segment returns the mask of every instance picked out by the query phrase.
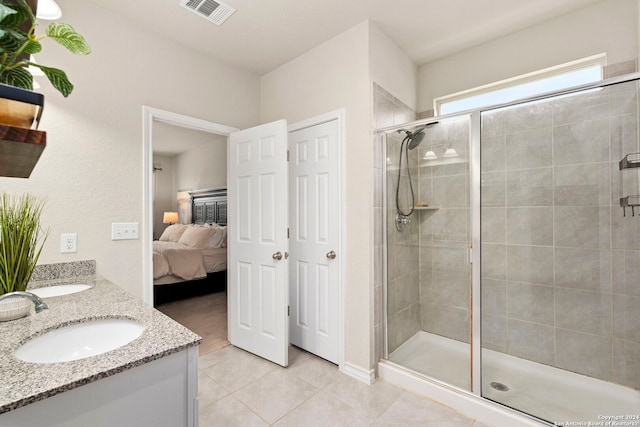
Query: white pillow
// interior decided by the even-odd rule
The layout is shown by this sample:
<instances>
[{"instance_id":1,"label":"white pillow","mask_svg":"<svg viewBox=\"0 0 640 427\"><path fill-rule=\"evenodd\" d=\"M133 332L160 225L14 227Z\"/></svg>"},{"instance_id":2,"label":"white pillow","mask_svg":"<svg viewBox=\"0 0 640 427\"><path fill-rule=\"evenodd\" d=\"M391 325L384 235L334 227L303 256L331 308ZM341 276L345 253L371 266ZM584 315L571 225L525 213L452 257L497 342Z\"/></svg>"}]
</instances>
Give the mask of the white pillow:
<instances>
[{"instance_id":1,"label":"white pillow","mask_svg":"<svg viewBox=\"0 0 640 427\"><path fill-rule=\"evenodd\" d=\"M227 233L227 226L217 226L215 234L212 237L210 241L208 246L211 248L215 248L226 247Z\"/></svg>"},{"instance_id":2,"label":"white pillow","mask_svg":"<svg viewBox=\"0 0 640 427\"><path fill-rule=\"evenodd\" d=\"M159 239L161 241L165 241L178 242L184 232L187 228L187 226L182 224L174 224L168 226L163 232Z\"/></svg>"},{"instance_id":3,"label":"white pillow","mask_svg":"<svg viewBox=\"0 0 640 427\"><path fill-rule=\"evenodd\" d=\"M198 249L203 249L207 247L212 237L217 230L212 227L199 227L196 226L192 227L188 227L177 242Z\"/></svg>"}]
</instances>

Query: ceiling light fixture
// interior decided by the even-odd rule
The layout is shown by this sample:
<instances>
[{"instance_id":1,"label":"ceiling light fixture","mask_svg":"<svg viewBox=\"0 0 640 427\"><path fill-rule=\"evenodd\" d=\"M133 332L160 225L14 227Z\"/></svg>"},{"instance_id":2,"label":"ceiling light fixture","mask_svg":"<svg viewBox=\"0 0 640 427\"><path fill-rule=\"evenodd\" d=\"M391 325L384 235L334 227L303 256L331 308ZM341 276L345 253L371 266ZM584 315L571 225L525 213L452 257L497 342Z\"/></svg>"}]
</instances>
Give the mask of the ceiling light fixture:
<instances>
[{"instance_id":1,"label":"ceiling light fixture","mask_svg":"<svg viewBox=\"0 0 640 427\"><path fill-rule=\"evenodd\" d=\"M36 17L39 19L48 20L56 20L62 18L62 13L61 9L57 3L53 0L38 0Z\"/></svg>"}]
</instances>

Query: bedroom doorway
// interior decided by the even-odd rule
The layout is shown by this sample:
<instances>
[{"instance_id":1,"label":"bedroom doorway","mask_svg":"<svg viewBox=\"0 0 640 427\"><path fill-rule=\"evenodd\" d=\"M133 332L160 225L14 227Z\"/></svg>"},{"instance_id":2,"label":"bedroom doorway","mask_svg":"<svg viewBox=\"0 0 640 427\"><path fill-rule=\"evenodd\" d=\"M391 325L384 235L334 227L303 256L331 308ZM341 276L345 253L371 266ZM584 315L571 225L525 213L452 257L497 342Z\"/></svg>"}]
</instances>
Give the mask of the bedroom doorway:
<instances>
[{"instance_id":1,"label":"bedroom doorway","mask_svg":"<svg viewBox=\"0 0 640 427\"><path fill-rule=\"evenodd\" d=\"M162 123L181 128L211 133L225 138L231 133L238 130L232 127L168 111L147 106L143 106L143 192L144 196L143 205L143 220L141 224L141 232L143 256L143 299L148 305L153 305L153 262L152 249L154 212L153 205L153 152L154 124Z\"/></svg>"},{"instance_id":2,"label":"bedroom doorway","mask_svg":"<svg viewBox=\"0 0 640 427\"><path fill-rule=\"evenodd\" d=\"M151 242L159 239L170 224L163 222L164 212L179 212L181 222L192 223L191 219L185 217L178 200L181 190L199 190L205 188L226 187L226 155L228 135L234 128L174 113L143 106L144 138L144 204L145 220L142 224L144 282L143 295L147 304L154 305L154 276ZM162 277L158 282L169 279L164 286L156 307L165 314L202 336L204 340L199 350L202 354L227 345L227 321L226 280L204 280L202 285L215 285L215 292L201 292L194 282L186 282L185 292L181 292L183 283L171 283L170 277ZM187 213L191 216L190 201ZM220 173L211 173L212 168ZM192 197L185 192L187 199Z\"/></svg>"}]
</instances>

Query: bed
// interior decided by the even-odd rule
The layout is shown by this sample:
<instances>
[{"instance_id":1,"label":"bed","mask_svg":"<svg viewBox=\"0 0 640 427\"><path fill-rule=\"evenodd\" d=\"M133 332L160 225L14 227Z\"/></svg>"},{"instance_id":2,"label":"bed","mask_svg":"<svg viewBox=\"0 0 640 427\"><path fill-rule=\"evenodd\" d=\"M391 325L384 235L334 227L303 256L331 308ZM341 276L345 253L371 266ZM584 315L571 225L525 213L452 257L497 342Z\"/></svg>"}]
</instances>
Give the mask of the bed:
<instances>
[{"instance_id":1,"label":"bed","mask_svg":"<svg viewBox=\"0 0 640 427\"><path fill-rule=\"evenodd\" d=\"M192 224L172 224L167 227L160 238L153 243L154 305L160 304L174 300L226 289L227 250L226 245L226 188L190 191Z\"/></svg>"}]
</instances>

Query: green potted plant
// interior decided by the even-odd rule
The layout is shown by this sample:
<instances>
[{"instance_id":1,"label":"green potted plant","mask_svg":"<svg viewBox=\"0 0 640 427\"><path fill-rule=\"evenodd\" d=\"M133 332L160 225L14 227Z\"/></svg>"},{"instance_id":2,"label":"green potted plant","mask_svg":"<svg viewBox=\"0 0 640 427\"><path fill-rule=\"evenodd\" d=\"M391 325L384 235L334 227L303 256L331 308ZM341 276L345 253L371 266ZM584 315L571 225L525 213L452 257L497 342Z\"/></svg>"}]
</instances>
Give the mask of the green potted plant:
<instances>
[{"instance_id":1,"label":"green potted plant","mask_svg":"<svg viewBox=\"0 0 640 427\"><path fill-rule=\"evenodd\" d=\"M85 55L90 53L91 49L83 37L69 24L58 22L52 22L47 26L44 35L35 35L38 22L33 10L25 0L0 0L0 84L0 97L36 106L40 103L38 110L41 110L44 100L41 94L33 93L33 75L29 72L28 67L38 67L53 85L65 98L72 92L73 86L64 71L57 68L45 66L34 62L29 58L42 50L42 41L48 38L57 42L72 53ZM31 112L27 114L37 121L39 114ZM25 121L19 121L18 127L31 127L31 124L24 126ZM20 93L25 93L25 100L19 99ZM0 122L7 124L6 120L0 116ZM0 103L0 115L3 109Z\"/></svg>"},{"instance_id":2,"label":"green potted plant","mask_svg":"<svg viewBox=\"0 0 640 427\"><path fill-rule=\"evenodd\" d=\"M44 201L30 194L24 194L19 196L3 193L0 199L0 295L16 291L25 291L43 247L45 241L48 235L48 231L44 231L40 224L40 218L44 205ZM22 298L8 298L0 302L0 320L11 320L15 318L24 316L30 312L31 302Z\"/></svg>"}]
</instances>

